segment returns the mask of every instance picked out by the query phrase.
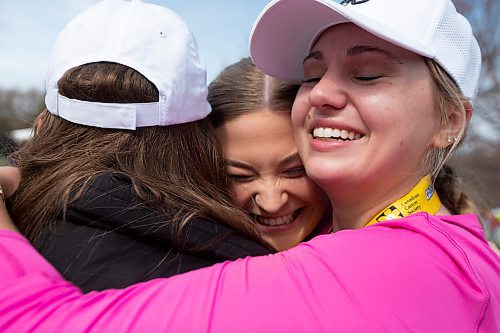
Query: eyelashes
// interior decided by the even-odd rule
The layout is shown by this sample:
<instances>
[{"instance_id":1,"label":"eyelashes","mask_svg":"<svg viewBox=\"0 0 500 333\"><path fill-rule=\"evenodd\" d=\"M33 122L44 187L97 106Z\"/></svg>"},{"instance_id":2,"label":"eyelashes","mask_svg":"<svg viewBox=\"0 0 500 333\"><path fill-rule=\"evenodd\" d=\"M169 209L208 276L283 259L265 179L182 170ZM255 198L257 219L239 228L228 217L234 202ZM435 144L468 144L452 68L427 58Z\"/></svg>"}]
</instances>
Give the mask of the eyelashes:
<instances>
[{"instance_id":1,"label":"eyelashes","mask_svg":"<svg viewBox=\"0 0 500 333\"><path fill-rule=\"evenodd\" d=\"M317 82L321 79L319 76L318 78L314 78L306 79L302 81L302 84L313 83Z\"/></svg>"},{"instance_id":2,"label":"eyelashes","mask_svg":"<svg viewBox=\"0 0 500 333\"><path fill-rule=\"evenodd\" d=\"M254 176L244 175L229 174L228 177L229 177L231 181L239 183L244 183L252 181L255 177Z\"/></svg>"},{"instance_id":3,"label":"eyelashes","mask_svg":"<svg viewBox=\"0 0 500 333\"><path fill-rule=\"evenodd\" d=\"M363 75L353 76L353 79L357 81L364 82L371 82L376 81L384 77L384 75L380 74L376 74L378 75ZM309 85L318 83L322 78L320 77L313 77L315 78L311 78L302 80L302 84Z\"/></svg>"},{"instance_id":4,"label":"eyelashes","mask_svg":"<svg viewBox=\"0 0 500 333\"><path fill-rule=\"evenodd\" d=\"M359 76L353 77L357 80L366 82L367 81L374 81L383 77L382 75L371 75L369 76Z\"/></svg>"},{"instance_id":5,"label":"eyelashes","mask_svg":"<svg viewBox=\"0 0 500 333\"><path fill-rule=\"evenodd\" d=\"M298 168L293 168L283 171L280 175L280 177L291 179L299 178L305 176L306 174L304 167L296 167ZM258 178L258 176L256 175L233 174L232 174L228 174L228 176L231 180L232 181L238 183L247 183L252 181Z\"/></svg>"}]
</instances>

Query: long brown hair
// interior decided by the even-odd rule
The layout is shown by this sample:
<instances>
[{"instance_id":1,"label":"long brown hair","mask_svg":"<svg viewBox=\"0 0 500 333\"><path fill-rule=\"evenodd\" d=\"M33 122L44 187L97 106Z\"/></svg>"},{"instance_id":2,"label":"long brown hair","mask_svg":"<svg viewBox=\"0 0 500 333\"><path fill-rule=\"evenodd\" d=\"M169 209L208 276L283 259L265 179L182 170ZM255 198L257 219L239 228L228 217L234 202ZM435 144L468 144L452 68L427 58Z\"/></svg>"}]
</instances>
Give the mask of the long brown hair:
<instances>
[{"instance_id":1,"label":"long brown hair","mask_svg":"<svg viewBox=\"0 0 500 333\"><path fill-rule=\"evenodd\" d=\"M24 234L35 244L44 229L54 227L56 215L64 216L68 205L82 194L96 176L106 173L118 173L130 178L135 194L146 203L178 212L169 222L179 234L187 222L195 217L202 217L228 226L239 233L257 241L261 241L258 231L248 217L232 204L228 190L228 182L213 128L207 118L190 123L161 127L144 127L133 131L97 128L75 124L44 111L42 124L36 128L34 135L13 157L21 171L22 183L9 203L13 217ZM120 103L142 103L158 101L158 92L155 86L137 71L119 64L100 62L79 66L67 71L58 83L60 93L69 98L87 101Z\"/></svg>"}]
</instances>

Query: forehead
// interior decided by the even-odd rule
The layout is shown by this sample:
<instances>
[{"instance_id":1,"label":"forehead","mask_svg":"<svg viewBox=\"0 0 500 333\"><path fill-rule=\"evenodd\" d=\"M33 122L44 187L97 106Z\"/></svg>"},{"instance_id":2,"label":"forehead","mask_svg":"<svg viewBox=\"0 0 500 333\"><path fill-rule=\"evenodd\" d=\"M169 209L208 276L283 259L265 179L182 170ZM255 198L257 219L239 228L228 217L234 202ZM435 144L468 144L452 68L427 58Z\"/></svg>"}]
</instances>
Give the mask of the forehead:
<instances>
[{"instance_id":1,"label":"forehead","mask_svg":"<svg viewBox=\"0 0 500 333\"><path fill-rule=\"evenodd\" d=\"M253 144L265 144L274 142L285 139L294 142L293 137L291 118L288 112L272 110L267 108L263 108L258 110L239 116L229 121L216 130L220 141L225 145L233 145L240 142L247 142Z\"/></svg>"},{"instance_id":2,"label":"forehead","mask_svg":"<svg viewBox=\"0 0 500 333\"><path fill-rule=\"evenodd\" d=\"M286 112L265 111L253 112L238 117L228 122L216 130L218 138L222 146L225 158L231 160L237 160L256 167L274 165L281 162L289 156L294 154L297 150L293 134L290 114Z\"/></svg>"},{"instance_id":3,"label":"forehead","mask_svg":"<svg viewBox=\"0 0 500 333\"><path fill-rule=\"evenodd\" d=\"M372 46L391 54L396 54L405 57L419 58L420 56L378 37L351 23L344 23L327 28L320 33L312 45L310 52L320 51L321 53L338 52L346 53L347 50L359 45ZM357 53L352 51L349 55L354 55Z\"/></svg>"}]
</instances>

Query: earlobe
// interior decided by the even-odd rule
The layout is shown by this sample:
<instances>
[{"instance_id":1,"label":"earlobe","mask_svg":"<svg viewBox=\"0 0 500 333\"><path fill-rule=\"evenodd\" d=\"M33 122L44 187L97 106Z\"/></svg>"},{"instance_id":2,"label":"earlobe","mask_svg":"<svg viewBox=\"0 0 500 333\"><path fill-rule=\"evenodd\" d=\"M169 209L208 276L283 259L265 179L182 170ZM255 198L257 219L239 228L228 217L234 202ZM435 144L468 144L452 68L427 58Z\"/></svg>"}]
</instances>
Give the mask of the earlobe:
<instances>
[{"instance_id":1,"label":"earlobe","mask_svg":"<svg viewBox=\"0 0 500 333\"><path fill-rule=\"evenodd\" d=\"M434 148L445 148L450 145L454 143L457 139L456 137L450 136L449 131L445 129L441 129L436 135L433 140L432 144Z\"/></svg>"},{"instance_id":2,"label":"earlobe","mask_svg":"<svg viewBox=\"0 0 500 333\"><path fill-rule=\"evenodd\" d=\"M453 107L448 114L447 119L443 123L440 130L436 135L433 141L433 145L437 148L445 148L451 145L455 144L455 142L461 140L472 116L473 108L470 102L467 101L463 103L463 108L457 108Z\"/></svg>"}]
</instances>

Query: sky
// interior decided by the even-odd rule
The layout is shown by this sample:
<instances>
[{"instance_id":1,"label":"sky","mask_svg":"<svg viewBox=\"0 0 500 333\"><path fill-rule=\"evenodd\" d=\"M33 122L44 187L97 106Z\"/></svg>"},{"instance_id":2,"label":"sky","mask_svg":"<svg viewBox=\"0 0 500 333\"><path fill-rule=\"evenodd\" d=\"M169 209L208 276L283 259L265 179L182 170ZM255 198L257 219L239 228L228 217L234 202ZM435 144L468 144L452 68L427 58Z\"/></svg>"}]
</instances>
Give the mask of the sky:
<instances>
[{"instance_id":1,"label":"sky","mask_svg":"<svg viewBox=\"0 0 500 333\"><path fill-rule=\"evenodd\" d=\"M44 81L51 50L59 31L76 15L97 2L99 0L0 0L0 88L14 88L25 90L33 88L44 90ZM226 66L248 55L248 39L254 20L270 0L146 0L148 2L162 5L171 9L181 16L191 28L197 40L201 56L207 68L208 83Z\"/></svg>"}]
</instances>

